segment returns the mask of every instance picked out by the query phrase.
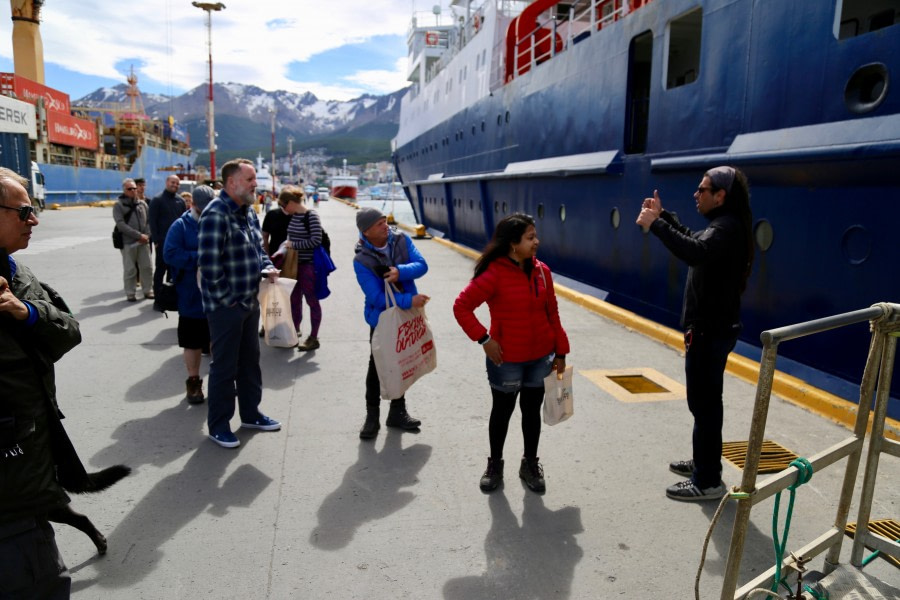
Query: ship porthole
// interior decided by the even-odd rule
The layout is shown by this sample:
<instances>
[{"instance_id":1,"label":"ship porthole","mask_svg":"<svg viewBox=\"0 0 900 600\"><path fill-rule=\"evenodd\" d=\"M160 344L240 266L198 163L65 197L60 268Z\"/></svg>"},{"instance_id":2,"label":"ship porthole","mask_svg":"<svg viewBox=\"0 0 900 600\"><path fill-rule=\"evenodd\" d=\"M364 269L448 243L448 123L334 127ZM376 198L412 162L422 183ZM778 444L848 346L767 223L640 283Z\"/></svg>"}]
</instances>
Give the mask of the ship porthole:
<instances>
[{"instance_id":1,"label":"ship porthole","mask_svg":"<svg viewBox=\"0 0 900 600\"><path fill-rule=\"evenodd\" d=\"M871 236L868 230L860 225L853 225L843 232L841 247L843 254L850 264L857 265L861 264L867 260L871 252L872 243Z\"/></svg>"},{"instance_id":2,"label":"ship porthole","mask_svg":"<svg viewBox=\"0 0 900 600\"><path fill-rule=\"evenodd\" d=\"M499 115L498 113L497 120L497 124L499 127L502 123L502 115Z\"/></svg>"},{"instance_id":3,"label":"ship porthole","mask_svg":"<svg viewBox=\"0 0 900 600\"><path fill-rule=\"evenodd\" d=\"M754 237L757 247L763 252L767 252L774 242L774 231L770 222L764 219L759 221L758 221L754 228Z\"/></svg>"},{"instance_id":4,"label":"ship porthole","mask_svg":"<svg viewBox=\"0 0 900 600\"><path fill-rule=\"evenodd\" d=\"M508 123L509 123L510 118L510 114L509 111L506 111L505 116L505 122Z\"/></svg>"},{"instance_id":5,"label":"ship porthole","mask_svg":"<svg viewBox=\"0 0 900 600\"><path fill-rule=\"evenodd\" d=\"M508 206L506 202L504 201L502 205L502 210L503 214L506 214L508 210Z\"/></svg>"},{"instance_id":6,"label":"ship porthole","mask_svg":"<svg viewBox=\"0 0 900 600\"><path fill-rule=\"evenodd\" d=\"M496 200L494 203L494 211L495 213L499 213L499 204Z\"/></svg>"},{"instance_id":7,"label":"ship porthole","mask_svg":"<svg viewBox=\"0 0 900 600\"><path fill-rule=\"evenodd\" d=\"M559 217L561 222L565 222L566 218L566 207L564 204L560 206L559 213Z\"/></svg>"},{"instance_id":8,"label":"ship porthole","mask_svg":"<svg viewBox=\"0 0 900 600\"><path fill-rule=\"evenodd\" d=\"M470 210L474 210L474 202L471 198L469 202Z\"/></svg>"},{"instance_id":9,"label":"ship porthole","mask_svg":"<svg viewBox=\"0 0 900 600\"><path fill-rule=\"evenodd\" d=\"M614 230L618 229L620 225L621 217L619 209L615 206L610 213L610 224Z\"/></svg>"},{"instance_id":10,"label":"ship porthole","mask_svg":"<svg viewBox=\"0 0 900 600\"><path fill-rule=\"evenodd\" d=\"M874 63L858 68L849 79L845 88L844 97L845 103L850 111L857 114L869 112L878 107L886 98L889 84L889 76L886 66L880 63Z\"/></svg>"},{"instance_id":11,"label":"ship porthole","mask_svg":"<svg viewBox=\"0 0 900 600\"><path fill-rule=\"evenodd\" d=\"M543 204L539 204L537 208L537 215L539 219L543 219L544 217L544 206Z\"/></svg>"}]
</instances>

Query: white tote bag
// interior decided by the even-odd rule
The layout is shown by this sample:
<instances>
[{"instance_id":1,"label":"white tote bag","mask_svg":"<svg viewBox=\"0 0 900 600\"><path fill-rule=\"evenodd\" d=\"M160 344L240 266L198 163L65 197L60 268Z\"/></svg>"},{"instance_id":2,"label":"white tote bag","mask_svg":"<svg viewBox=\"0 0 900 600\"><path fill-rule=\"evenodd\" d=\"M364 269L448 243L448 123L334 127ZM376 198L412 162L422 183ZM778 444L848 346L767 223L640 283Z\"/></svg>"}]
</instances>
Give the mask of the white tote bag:
<instances>
[{"instance_id":1,"label":"white tote bag","mask_svg":"<svg viewBox=\"0 0 900 600\"><path fill-rule=\"evenodd\" d=\"M266 344L273 347L291 348L297 345L299 340L293 322L291 314L290 297L292 290L296 284L296 280L287 278L279 278L277 282L273 284L267 278L260 282L259 296Z\"/></svg>"},{"instance_id":2,"label":"white tote bag","mask_svg":"<svg viewBox=\"0 0 900 600\"><path fill-rule=\"evenodd\" d=\"M392 287L385 281L386 310L381 313L372 338L372 352L381 387L381 398L386 399L396 399L401 397L412 384L425 374L436 369L436 352L432 333L423 308L400 309L397 305Z\"/></svg>"},{"instance_id":3,"label":"white tote bag","mask_svg":"<svg viewBox=\"0 0 900 600\"><path fill-rule=\"evenodd\" d=\"M555 368L544 380L545 393L543 405L543 417L544 423L551 426L563 422L572 416L574 412L572 388L572 380L573 370L572 366L566 366L562 379L558 377Z\"/></svg>"}]
</instances>

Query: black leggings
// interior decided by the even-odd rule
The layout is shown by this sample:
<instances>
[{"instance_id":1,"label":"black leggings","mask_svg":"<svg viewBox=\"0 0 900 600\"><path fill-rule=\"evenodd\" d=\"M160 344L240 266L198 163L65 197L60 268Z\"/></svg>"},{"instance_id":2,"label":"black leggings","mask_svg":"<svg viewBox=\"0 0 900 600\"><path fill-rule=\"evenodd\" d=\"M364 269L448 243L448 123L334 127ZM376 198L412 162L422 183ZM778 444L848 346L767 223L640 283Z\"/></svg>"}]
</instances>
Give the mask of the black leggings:
<instances>
[{"instance_id":1,"label":"black leggings","mask_svg":"<svg viewBox=\"0 0 900 600\"><path fill-rule=\"evenodd\" d=\"M493 402L489 425L489 435L491 455L492 459L498 461L503 458L503 449L508 430L509 422L515 408L516 398L520 393L520 409L522 413L522 430L524 442L524 458L537 459L537 452L541 431L541 417L540 410L544 394L544 387L538 388L523 387L519 392L504 392L491 388Z\"/></svg>"}]
</instances>

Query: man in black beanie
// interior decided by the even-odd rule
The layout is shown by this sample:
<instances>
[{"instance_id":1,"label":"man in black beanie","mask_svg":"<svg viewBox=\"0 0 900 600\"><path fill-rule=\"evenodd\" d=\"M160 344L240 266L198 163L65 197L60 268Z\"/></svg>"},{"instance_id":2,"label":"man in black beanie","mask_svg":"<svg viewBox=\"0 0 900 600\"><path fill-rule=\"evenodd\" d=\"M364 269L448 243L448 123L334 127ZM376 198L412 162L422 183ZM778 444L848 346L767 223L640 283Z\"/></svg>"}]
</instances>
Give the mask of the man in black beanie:
<instances>
[{"instance_id":1,"label":"man in black beanie","mask_svg":"<svg viewBox=\"0 0 900 600\"><path fill-rule=\"evenodd\" d=\"M354 269L359 284L365 295L364 316L370 327L370 343L380 315L386 308L384 281L392 283L398 291L395 295L398 307L405 309L424 307L430 297L418 293L414 280L424 275L429 267L407 234L388 226L385 215L375 208L367 207L359 210L356 217L357 226L360 234L355 250ZM366 384L366 399L367 417L358 435L363 439L375 438L380 427L380 382L370 347L370 353ZM410 416L406 410L405 395L392 400L385 425L406 430L417 431L422 422Z\"/></svg>"}]
</instances>

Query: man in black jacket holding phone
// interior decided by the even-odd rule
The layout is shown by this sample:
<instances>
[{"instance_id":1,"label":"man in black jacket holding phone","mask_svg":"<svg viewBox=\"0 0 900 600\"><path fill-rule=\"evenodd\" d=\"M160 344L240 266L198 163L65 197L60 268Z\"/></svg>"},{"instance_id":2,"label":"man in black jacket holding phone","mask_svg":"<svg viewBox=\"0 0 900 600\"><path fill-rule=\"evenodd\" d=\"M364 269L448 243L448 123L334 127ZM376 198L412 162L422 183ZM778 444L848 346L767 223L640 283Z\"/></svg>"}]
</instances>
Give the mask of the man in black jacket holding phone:
<instances>
[{"instance_id":1,"label":"man in black jacket holding phone","mask_svg":"<svg viewBox=\"0 0 900 600\"><path fill-rule=\"evenodd\" d=\"M68 504L69 498L60 482L61 469L57 469L64 457L53 451L59 447L59 417L56 406L54 363L81 341L79 326L62 299L48 286L39 281L27 267L13 259L12 254L28 246L33 229L39 222L25 188L27 181L9 169L0 168L0 391L0 548L0 597L69 599L71 580L55 542L53 529L47 519L47 513Z\"/></svg>"}]
</instances>

